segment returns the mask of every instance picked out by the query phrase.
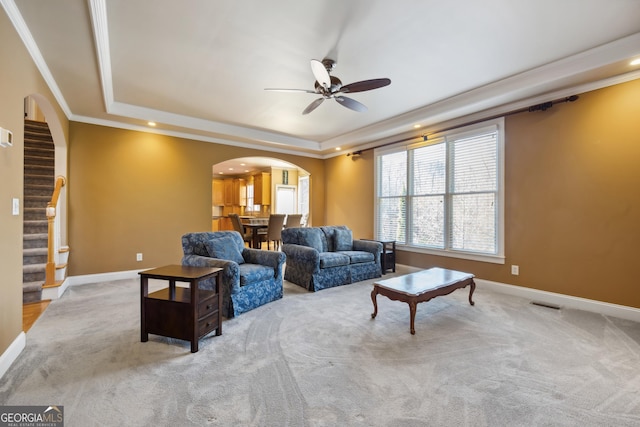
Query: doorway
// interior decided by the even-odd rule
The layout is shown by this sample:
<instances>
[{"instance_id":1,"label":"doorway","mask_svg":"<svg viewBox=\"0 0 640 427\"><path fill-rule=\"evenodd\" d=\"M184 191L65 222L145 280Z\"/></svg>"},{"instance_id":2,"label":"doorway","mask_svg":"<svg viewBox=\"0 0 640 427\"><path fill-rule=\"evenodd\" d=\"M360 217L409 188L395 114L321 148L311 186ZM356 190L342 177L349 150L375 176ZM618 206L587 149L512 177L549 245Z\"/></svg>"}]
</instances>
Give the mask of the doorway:
<instances>
[{"instance_id":1,"label":"doorway","mask_svg":"<svg viewBox=\"0 0 640 427\"><path fill-rule=\"evenodd\" d=\"M297 187L288 185L276 185L275 212L277 214L293 214L297 213Z\"/></svg>"}]
</instances>

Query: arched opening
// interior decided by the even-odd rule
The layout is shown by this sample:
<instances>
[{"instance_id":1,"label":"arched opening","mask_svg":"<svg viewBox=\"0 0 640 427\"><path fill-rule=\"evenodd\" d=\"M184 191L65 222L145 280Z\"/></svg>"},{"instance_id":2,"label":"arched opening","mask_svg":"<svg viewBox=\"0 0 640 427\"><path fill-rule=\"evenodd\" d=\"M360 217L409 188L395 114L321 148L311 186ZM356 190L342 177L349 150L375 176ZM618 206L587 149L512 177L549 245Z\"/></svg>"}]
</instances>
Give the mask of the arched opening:
<instances>
[{"instance_id":1,"label":"arched opening","mask_svg":"<svg viewBox=\"0 0 640 427\"><path fill-rule=\"evenodd\" d=\"M266 157L245 157L225 161L212 166L212 231L234 229L228 214L237 214L243 219L268 218L270 214L302 214L302 225L309 225L312 220L310 216L310 207L311 175L305 170L294 164L274 158Z\"/></svg>"},{"instance_id":2,"label":"arched opening","mask_svg":"<svg viewBox=\"0 0 640 427\"><path fill-rule=\"evenodd\" d=\"M50 101L45 96L35 93L25 97L25 119L47 122L54 146L54 176L62 176L67 177L68 164L67 159L68 144L61 124L54 108ZM67 207L66 192L61 193L59 214L61 215L61 238L63 244L67 245Z\"/></svg>"},{"instance_id":3,"label":"arched opening","mask_svg":"<svg viewBox=\"0 0 640 427\"><path fill-rule=\"evenodd\" d=\"M67 143L63 129L54 108L47 98L39 94L31 94L24 99L24 125L23 224L23 299L25 303L57 298L64 292L63 282L66 277L66 260L68 256L67 237L67 213L66 190L56 190L56 177L63 177L66 183L67 167ZM53 193L58 195L55 202L54 214L49 215Z\"/></svg>"}]
</instances>

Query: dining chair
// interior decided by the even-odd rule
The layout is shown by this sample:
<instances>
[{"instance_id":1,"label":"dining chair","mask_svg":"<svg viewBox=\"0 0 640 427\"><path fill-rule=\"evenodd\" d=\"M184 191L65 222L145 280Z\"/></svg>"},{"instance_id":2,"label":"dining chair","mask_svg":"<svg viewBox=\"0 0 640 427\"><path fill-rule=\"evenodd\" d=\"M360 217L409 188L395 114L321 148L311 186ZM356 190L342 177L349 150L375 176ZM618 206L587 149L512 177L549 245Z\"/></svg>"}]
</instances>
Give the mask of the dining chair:
<instances>
[{"instance_id":1,"label":"dining chair","mask_svg":"<svg viewBox=\"0 0 640 427\"><path fill-rule=\"evenodd\" d=\"M280 248L282 227L283 228L286 215L284 214L270 214L269 219L268 226L264 233L260 233L261 242L263 241L267 241L267 249L270 250L270 244L273 240L274 244L274 250L278 250Z\"/></svg>"},{"instance_id":2,"label":"dining chair","mask_svg":"<svg viewBox=\"0 0 640 427\"><path fill-rule=\"evenodd\" d=\"M284 228L290 228L294 227L296 228L301 226L302 214L288 214L286 218L286 220Z\"/></svg>"},{"instance_id":3,"label":"dining chair","mask_svg":"<svg viewBox=\"0 0 640 427\"><path fill-rule=\"evenodd\" d=\"M239 218L238 214L230 213L229 217L231 220L234 230L240 233L245 243L250 247L252 246L252 237L251 233L247 233Z\"/></svg>"}]
</instances>

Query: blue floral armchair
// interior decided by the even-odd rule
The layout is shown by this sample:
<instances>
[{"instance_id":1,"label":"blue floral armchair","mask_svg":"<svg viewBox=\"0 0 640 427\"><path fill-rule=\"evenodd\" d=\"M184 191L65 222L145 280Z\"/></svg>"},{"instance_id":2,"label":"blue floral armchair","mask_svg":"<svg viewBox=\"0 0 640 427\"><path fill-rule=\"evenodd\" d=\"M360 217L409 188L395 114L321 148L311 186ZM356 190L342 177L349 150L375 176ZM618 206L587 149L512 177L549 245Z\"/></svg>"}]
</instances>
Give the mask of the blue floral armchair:
<instances>
[{"instance_id":1,"label":"blue floral armchair","mask_svg":"<svg viewBox=\"0 0 640 427\"><path fill-rule=\"evenodd\" d=\"M182 236L183 257L182 264L189 266L202 266L223 268L221 275L221 284L223 300L223 316L230 318L283 297L283 281L282 270L286 257L284 253L245 248L242 236L237 231L222 231L220 232L207 232L189 233ZM213 287L213 281L201 283L201 288Z\"/></svg>"}]
</instances>

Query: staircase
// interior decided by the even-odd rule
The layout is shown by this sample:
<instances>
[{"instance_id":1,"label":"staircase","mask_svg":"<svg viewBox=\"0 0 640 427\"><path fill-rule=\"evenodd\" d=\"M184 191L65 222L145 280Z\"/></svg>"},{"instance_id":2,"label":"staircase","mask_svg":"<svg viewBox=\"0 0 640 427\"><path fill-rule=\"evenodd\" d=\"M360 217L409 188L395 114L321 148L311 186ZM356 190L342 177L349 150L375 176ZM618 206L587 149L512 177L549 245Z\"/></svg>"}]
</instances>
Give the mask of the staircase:
<instances>
[{"instance_id":1,"label":"staircase","mask_svg":"<svg viewBox=\"0 0 640 427\"><path fill-rule=\"evenodd\" d=\"M24 139L24 210L23 233L23 303L33 302L42 300L42 286L45 281L45 274L47 259L48 231L48 223L46 215L46 207L51 198L54 188L54 146L52 137L46 122L41 122L25 120Z\"/></svg>"}]
</instances>

